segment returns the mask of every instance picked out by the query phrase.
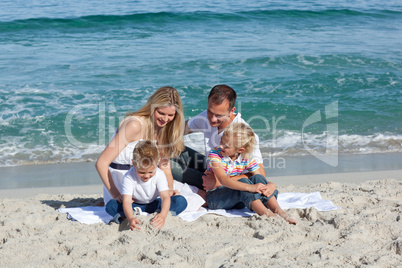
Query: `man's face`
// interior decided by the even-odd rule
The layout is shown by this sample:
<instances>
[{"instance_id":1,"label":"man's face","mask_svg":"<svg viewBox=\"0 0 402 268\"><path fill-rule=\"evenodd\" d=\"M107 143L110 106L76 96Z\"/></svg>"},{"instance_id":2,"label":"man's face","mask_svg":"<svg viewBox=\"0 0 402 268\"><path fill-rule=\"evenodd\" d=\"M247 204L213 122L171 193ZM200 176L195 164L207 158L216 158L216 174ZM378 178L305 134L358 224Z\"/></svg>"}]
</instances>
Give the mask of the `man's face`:
<instances>
[{"instance_id":1,"label":"man's face","mask_svg":"<svg viewBox=\"0 0 402 268\"><path fill-rule=\"evenodd\" d=\"M223 103L219 104L214 103L210 101L208 101L207 115L208 117L209 123L211 127L219 127L223 125L229 120L231 115L234 111L234 107L230 112L229 109L229 101L225 100Z\"/></svg>"}]
</instances>

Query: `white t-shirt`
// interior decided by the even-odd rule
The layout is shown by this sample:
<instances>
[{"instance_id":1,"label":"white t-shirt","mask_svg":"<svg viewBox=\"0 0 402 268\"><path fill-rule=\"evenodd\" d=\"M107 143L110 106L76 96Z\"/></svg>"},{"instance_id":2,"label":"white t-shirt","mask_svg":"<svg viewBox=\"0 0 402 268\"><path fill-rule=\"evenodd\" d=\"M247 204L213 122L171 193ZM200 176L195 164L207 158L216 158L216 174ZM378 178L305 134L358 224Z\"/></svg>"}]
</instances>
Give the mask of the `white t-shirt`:
<instances>
[{"instance_id":1,"label":"white t-shirt","mask_svg":"<svg viewBox=\"0 0 402 268\"><path fill-rule=\"evenodd\" d=\"M217 127L211 127L209 123L207 115L207 110L191 118L188 122L188 126L192 132L204 132L204 137L205 155L207 156L212 148L219 146L220 142L222 136L224 131L223 130L220 134ZM255 134L256 143L253 151L253 155L256 159L257 163L263 163L262 155L259 146L259 138L257 134ZM248 125L241 117L241 113L237 113L234 119L231 124L234 123L244 123Z\"/></svg>"},{"instance_id":2,"label":"white t-shirt","mask_svg":"<svg viewBox=\"0 0 402 268\"><path fill-rule=\"evenodd\" d=\"M122 191L122 195L130 195L134 198L134 202L140 204L148 204L154 201L158 197L160 192L165 191L169 189L166 176L161 169L157 168L155 175L146 182L144 182L137 176L136 171L133 166L124 176L123 180Z\"/></svg>"}]
</instances>

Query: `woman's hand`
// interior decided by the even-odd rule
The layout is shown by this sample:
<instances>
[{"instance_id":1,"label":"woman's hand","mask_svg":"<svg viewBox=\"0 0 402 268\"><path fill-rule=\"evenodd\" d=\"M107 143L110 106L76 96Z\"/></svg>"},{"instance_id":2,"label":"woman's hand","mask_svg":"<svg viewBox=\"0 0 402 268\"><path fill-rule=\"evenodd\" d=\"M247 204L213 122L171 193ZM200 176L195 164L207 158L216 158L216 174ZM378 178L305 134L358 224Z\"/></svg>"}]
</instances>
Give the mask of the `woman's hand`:
<instances>
[{"instance_id":1,"label":"woman's hand","mask_svg":"<svg viewBox=\"0 0 402 268\"><path fill-rule=\"evenodd\" d=\"M123 201L123 198L121 194L119 194L119 195L114 198L114 199L120 203L124 202Z\"/></svg>"},{"instance_id":2,"label":"woman's hand","mask_svg":"<svg viewBox=\"0 0 402 268\"><path fill-rule=\"evenodd\" d=\"M180 192L177 190L169 190L170 197L171 196L180 195Z\"/></svg>"}]
</instances>

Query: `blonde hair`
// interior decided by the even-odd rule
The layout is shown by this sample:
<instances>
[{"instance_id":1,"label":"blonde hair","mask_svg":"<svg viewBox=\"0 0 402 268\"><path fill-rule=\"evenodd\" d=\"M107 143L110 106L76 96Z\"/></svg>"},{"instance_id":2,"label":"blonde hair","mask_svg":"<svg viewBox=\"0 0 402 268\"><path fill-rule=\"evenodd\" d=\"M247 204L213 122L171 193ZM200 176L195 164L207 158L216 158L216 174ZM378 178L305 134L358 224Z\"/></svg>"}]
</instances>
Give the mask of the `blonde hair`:
<instances>
[{"instance_id":1,"label":"blonde hair","mask_svg":"<svg viewBox=\"0 0 402 268\"><path fill-rule=\"evenodd\" d=\"M166 86L160 88L151 96L149 98L147 102L140 110L126 114L126 118L130 116L139 116L145 119L147 126L145 134L145 139L153 140L153 134L155 133L154 124L152 119L156 108L171 106L174 106L176 110L175 116L173 120L169 122L166 126L162 128L161 132L158 138L158 146L161 152L164 157L177 157L184 149L183 135L185 123L184 119L183 110L181 99L176 89L175 88Z\"/></svg>"},{"instance_id":2,"label":"blonde hair","mask_svg":"<svg viewBox=\"0 0 402 268\"><path fill-rule=\"evenodd\" d=\"M236 149L238 149L243 148L244 150L241 154L246 157L250 157L253 150L256 142L255 135L252 129L247 125L243 123L233 123L226 128L225 129L222 138L225 137L231 139Z\"/></svg>"},{"instance_id":3,"label":"blonde hair","mask_svg":"<svg viewBox=\"0 0 402 268\"><path fill-rule=\"evenodd\" d=\"M145 141L139 141L136 145L133 151L133 165L137 168L141 169L144 168L148 168L153 166L157 166L159 157L159 154L157 146L152 142L148 140L143 140Z\"/></svg>"}]
</instances>

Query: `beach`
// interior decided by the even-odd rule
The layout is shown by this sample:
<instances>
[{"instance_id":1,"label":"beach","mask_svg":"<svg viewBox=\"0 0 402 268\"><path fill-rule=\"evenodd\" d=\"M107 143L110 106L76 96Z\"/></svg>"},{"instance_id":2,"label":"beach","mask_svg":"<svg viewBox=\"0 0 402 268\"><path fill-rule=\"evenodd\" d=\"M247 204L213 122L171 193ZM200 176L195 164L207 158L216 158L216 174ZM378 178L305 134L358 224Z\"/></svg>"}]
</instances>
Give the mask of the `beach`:
<instances>
[{"instance_id":1,"label":"beach","mask_svg":"<svg viewBox=\"0 0 402 268\"><path fill-rule=\"evenodd\" d=\"M402 196L402 100L401 95L402 73L402 6L395 1L282 1L176 1L119 0L19 1L0 1L0 206L0 267L290 267L396 267L402 264L401 208ZM140 231L129 231L126 225L98 223L89 225L70 220L57 209L93 206L102 200L102 185L94 163L114 135L126 113L139 110L159 87L168 86L176 88L182 101L184 119L189 120L206 110L211 87L226 83L237 92L235 111L250 125L258 136L267 178L275 183L280 193L317 193L341 209L322 211L315 208L290 208L285 211L299 223L291 226L282 219L256 216L231 218L215 214L207 214L192 222L169 215L163 229L157 231L148 224L154 215L138 216L142 223ZM185 144L204 153L204 138L200 132L184 137Z\"/></svg>"},{"instance_id":2,"label":"beach","mask_svg":"<svg viewBox=\"0 0 402 268\"><path fill-rule=\"evenodd\" d=\"M98 223L89 225L68 220L66 214L58 212L58 208L90 206L101 200L101 185L27 188L0 190L0 206L2 210L0 217L0 266L5 267L17 267L23 265L29 267L88 267L111 266L122 267L126 265L140 267L281 267L285 266L308 267L397 267L402 261L401 251L402 245L401 209L402 195L402 170L356 172L273 177L278 189L281 193L290 192L310 193L318 191L324 199L330 200L342 209L330 211L320 212L313 208L285 210L289 215L297 220L297 225L290 225L280 218L267 218L263 216L232 218L211 214L205 215L193 222L184 221L178 217L168 216L165 226L160 230L154 229L149 223L153 216L138 216L141 222L141 230L130 231L124 221L122 225Z\"/></svg>"}]
</instances>

